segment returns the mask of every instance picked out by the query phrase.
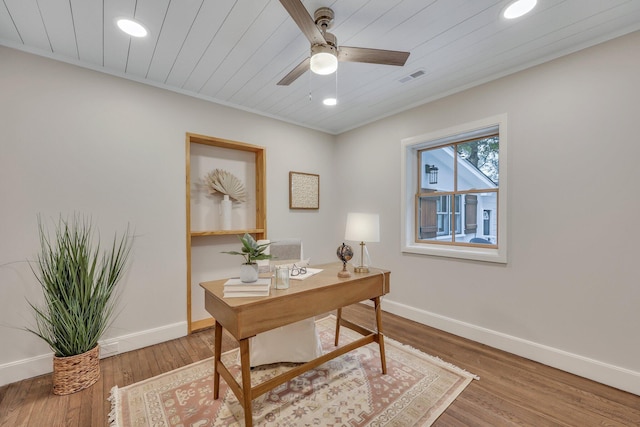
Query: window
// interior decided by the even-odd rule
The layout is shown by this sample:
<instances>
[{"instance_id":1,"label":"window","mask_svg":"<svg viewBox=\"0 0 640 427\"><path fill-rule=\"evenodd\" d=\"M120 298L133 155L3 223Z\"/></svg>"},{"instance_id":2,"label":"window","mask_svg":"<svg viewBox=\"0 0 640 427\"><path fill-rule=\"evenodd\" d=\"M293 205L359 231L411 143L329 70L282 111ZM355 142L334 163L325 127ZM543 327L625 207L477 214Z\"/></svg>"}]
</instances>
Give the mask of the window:
<instances>
[{"instance_id":1,"label":"window","mask_svg":"<svg viewBox=\"0 0 640 427\"><path fill-rule=\"evenodd\" d=\"M506 114L430 134L413 137L402 141L403 240L402 245L403 252L417 253L506 263Z\"/></svg>"},{"instance_id":2,"label":"window","mask_svg":"<svg viewBox=\"0 0 640 427\"><path fill-rule=\"evenodd\" d=\"M486 229L478 229L477 224L482 223L485 212L496 211L499 186L499 138L498 133L480 137L470 141L454 142L441 146L417 150L418 172L416 178L419 184L416 196L416 204L418 223L416 241L431 241L435 243L461 244L468 245L489 244L495 246L497 241L497 231L494 224Z\"/></svg>"}]
</instances>

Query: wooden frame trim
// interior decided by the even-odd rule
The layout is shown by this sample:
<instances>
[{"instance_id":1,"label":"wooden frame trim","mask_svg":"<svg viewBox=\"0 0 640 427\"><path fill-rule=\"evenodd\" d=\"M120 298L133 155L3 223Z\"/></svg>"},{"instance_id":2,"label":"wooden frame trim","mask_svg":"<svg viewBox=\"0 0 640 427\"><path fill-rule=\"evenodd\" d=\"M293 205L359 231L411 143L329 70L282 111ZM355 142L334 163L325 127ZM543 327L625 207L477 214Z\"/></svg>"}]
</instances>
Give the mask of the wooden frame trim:
<instances>
[{"instance_id":1,"label":"wooden frame trim","mask_svg":"<svg viewBox=\"0 0 640 427\"><path fill-rule=\"evenodd\" d=\"M203 236L216 236L249 233L254 235L257 240L266 238L267 233L266 224L266 148L246 143L192 133L186 133L185 146L185 175L186 213L186 259L187 317L188 333L213 326L215 321L211 318L192 321L192 311L191 307L192 297L191 287L192 275L191 268L192 258L191 254L192 238ZM191 232L191 144L195 143L215 147L251 152L255 154L256 221L255 228L238 230L212 230Z\"/></svg>"}]
</instances>

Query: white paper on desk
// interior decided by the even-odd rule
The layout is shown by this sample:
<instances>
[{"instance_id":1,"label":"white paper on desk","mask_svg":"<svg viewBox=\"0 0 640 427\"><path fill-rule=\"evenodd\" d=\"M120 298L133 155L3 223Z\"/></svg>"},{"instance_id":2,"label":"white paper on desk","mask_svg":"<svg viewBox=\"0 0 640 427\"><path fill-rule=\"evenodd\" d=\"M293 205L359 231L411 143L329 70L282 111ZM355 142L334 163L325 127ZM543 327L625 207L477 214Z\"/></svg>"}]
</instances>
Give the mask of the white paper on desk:
<instances>
[{"instance_id":1,"label":"white paper on desk","mask_svg":"<svg viewBox=\"0 0 640 427\"><path fill-rule=\"evenodd\" d=\"M307 272L305 274L301 274L294 276L290 276L290 279L295 280L303 280L316 274L324 270L306 267Z\"/></svg>"}]
</instances>

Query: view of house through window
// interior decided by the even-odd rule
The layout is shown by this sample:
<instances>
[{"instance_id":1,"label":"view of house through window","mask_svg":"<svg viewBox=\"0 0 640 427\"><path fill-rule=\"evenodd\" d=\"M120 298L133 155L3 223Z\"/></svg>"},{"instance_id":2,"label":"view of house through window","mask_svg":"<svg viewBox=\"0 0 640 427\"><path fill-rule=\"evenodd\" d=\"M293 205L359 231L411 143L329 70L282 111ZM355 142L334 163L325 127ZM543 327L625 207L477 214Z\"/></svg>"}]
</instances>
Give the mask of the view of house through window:
<instances>
[{"instance_id":1,"label":"view of house through window","mask_svg":"<svg viewBox=\"0 0 640 427\"><path fill-rule=\"evenodd\" d=\"M497 213L499 192L499 137L498 132L469 140L463 140L418 150L418 183L416 197L416 243L437 243L451 245L496 247L498 240L498 217Z\"/></svg>"}]
</instances>

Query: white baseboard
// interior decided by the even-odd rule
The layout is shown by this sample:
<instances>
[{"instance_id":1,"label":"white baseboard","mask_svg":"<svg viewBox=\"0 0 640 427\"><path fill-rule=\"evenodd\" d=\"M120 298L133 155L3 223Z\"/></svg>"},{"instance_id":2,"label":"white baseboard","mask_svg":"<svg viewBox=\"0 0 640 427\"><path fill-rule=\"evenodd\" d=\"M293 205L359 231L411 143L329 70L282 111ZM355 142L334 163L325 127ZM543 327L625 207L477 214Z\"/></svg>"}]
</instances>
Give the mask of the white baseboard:
<instances>
[{"instance_id":1,"label":"white baseboard","mask_svg":"<svg viewBox=\"0 0 640 427\"><path fill-rule=\"evenodd\" d=\"M519 338L426 311L390 300L386 297L382 306L383 310L420 323L514 354L542 363L546 365L632 393L640 396L640 372L634 371L544 345Z\"/></svg>"},{"instance_id":2,"label":"white baseboard","mask_svg":"<svg viewBox=\"0 0 640 427\"><path fill-rule=\"evenodd\" d=\"M110 348L111 352L103 352L101 349L101 358L141 348L181 337L187 335L187 322L185 321L151 329L132 333L108 339L100 342L100 347ZM14 382L52 372L52 360L53 352L11 362L0 365L0 386Z\"/></svg>"}]
</instances>

